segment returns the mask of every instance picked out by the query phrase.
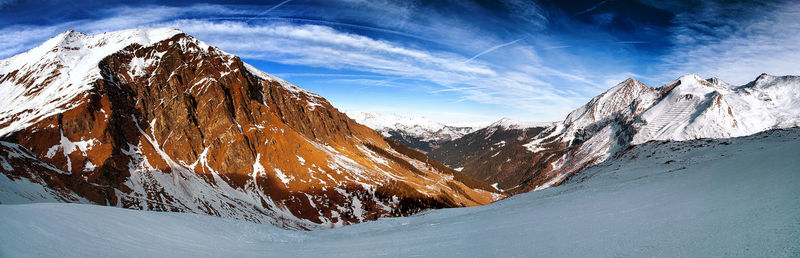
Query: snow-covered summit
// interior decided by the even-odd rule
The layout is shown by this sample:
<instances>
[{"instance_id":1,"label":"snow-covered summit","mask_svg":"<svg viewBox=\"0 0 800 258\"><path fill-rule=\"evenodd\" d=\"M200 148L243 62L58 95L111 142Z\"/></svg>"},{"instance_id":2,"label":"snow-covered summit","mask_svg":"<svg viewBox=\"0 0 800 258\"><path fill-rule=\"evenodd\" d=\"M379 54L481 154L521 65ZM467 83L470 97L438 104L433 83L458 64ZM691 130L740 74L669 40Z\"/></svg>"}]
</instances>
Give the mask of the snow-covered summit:
<instances>
[{"instance_id":1,"label":"snow-covered summit","mask_svg":"<svg viewBox=\"0 0 800 258\"><path fill-rule=\"evenodd\" d=\"M522 121L515 119L507 117L503 117L503 118L493 123L488 126L490 128L501 128L505 130L514 129L523 129L537 127L546 127L551 126L554 122L538 122Z\"/></svg>"},{"instance_id":2,"label":"snow-covered summit","mask_svg":"<svg viewBox=\"0 0 800 258\"><path fill-rule=\"evenodd\" d=\"M762 74L752 82L738 87L733 87L717 79L703 80L696 76L685 76L675 82L665 85L660 93L640 96L640 103L652 103L652 105L636 107L644 112L636 114L639 118L634 126L638 129L633 141L636 144L652 140L685 140L701 138L722 138L743 136L770 129L791 127L800 125L800 77L792 76L774 76Z\"/></svg>"},{"instance_id":3,"label":"snow-covered summit","mask_svg":"<svg viewBox=\"0 0 800 258\"><path fill-rule=\"evenodd\" d=\"M586 104L571 112L564 121L564 136L562 140L566 142L590 137L613 121L628 121L634 128L633 145L652 140L685 140L701 138L721 138L743 136L774 128L784 128L800 125L800 76L775 76L762 74L752 82L741 86L733 86L718 78L704 79L694 74L689 74L656 88L650 88L640 82L629 78L592 99Z\"/></svg>"},{"instance_id":4,"label":"snow-covered summit","mask_svg":"<svg viewBox=\"0 0 800 258\"><path fill-rule=\"evenodd\" d=\"M446 125L421 116L417 117L405 116L394 114L384 114L371 112L355 111L349 111L345 113L357 122L380 132L387 137L391 136L390 131L397 131L411 136L418 137L426 141L434 141L458 139L464 135L479 129L474 127L463 127Z\"/></svg>"},{"instance_id":5,"label":"snow-covered summit","mask_svg":"<svg viewBox=\"0 0 800 258\"><path fill-rule=\"evenodd\" d=\"M530 140L525 146L532 153L563 150L567 145L569 151L542 162L548 167L542 174L551 181L538 184L535 189L543 189L557 184L569 176L606 159L632 145L639 145L653 140L666 141L682 141L705 138L725 138L745 136L768 130L800 126L800 76L776 76L762 74L750 83L735 87L718 78L704 79L697 75L689 74L656 88L651 88L636 80L628 79L592 99L586 104L571 112L563 122Z\"/></svg>"},{"instance_id":6,"label":"snow-covered summit","mask_svg":"<svg viewBox=\"0 0 800 258\"><path fill-rule=\"evenodd\" d=\"M96 80L102 79L99 63L108 56L121 51L132 45L147 47L179 35L186 36L177 42L189 52L214 52L215 55L226 56L229 61L234 60L234 56L194 38L175 28L154 28L150 29L131 29L90 35L72 30L66 31L46 41L42 44L28 51L0 60L0 100L0 137L16 131L44 118L61 113L80 104L79 97L86 96ZM303 94L311 109L321 105L321 97L317 95L257 69L249 64L244 65L250 73L265 80L276 82L292 92L299 98ZM137 59L131 65L131 75L137 76L143 75L142 67L153 62L159 62L161 56L155 56L147 60Z\"/></svg>"},{"instance_id":7,"label":"snow-covered summit","mask_svg":"<svg viewBox=\"0 0 800 258\"><path fill-rule=\"evenodd\" d=\"M39 119L63 112L78 104L71 101L91 88L91 82L102 78L98 64L105 57L121 50L127 46L134 44L145 46L170 38L183 32L173 28L161 29L136 29L90 35L70 30L53 37L41 45L28 51L0 61L0 93L3 97L0 101L0 135L5 135Z\"/></svg>"},{"instance_id":8,"label":"snow-covered summit","mask_svg":"<svg viewBox=\"0 0 800 258\"><path fill-rule=\"evenodd\" d=\"M616 85L605 92L593 98L586 104L576 109L569 114L563 122L565 131L563 141L569 142L575 139L576 137L581 138L594 133L600 129L617 115L630 109L631 103L643 94L653 91L641 82L631 78L629 78L624 81Z\"/></svg>"}]
</instances>

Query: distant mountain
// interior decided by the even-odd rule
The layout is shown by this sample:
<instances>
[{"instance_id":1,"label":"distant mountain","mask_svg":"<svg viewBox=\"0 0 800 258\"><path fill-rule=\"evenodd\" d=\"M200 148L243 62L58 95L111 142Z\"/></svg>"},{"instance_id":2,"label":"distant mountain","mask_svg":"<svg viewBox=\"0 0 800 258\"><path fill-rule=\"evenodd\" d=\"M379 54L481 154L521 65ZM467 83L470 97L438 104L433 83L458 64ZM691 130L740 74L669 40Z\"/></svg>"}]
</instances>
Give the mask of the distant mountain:
<instances>
[{"instance_id":1,"label":"distant mountain","mask_svg":"<svg viewBox=\"0 0 800 258\"><path fill-rule=\"evenodd\" d=\"M546 188L560 184L567 178L607 159L616 153L632 146L655 140L676 141L706 138L723 138L744 136L771 129L795 127L800 125L800 76L774 76L763 74L751 82L740 86L733 86L715 78L704 80L695 75L687 75L657 88L650 88L638 81L631 79L626 80L594 98L585 105L573 111L561 122L524 129L499 127L495 130L478 130L427 154L451 167L463 167L463 172L490 183L497 183L499 188L515 193Z\"/></svg>"},{"instance_id":2,"label":"distant mountain","mask_svg":"<svg viewBox=\"0 0 800 258\"><path fill-rule=\"evenodd\" d=\"M472 127L460 126L451 126L436 122L424 117L411 117L392 114L387 115L379 113L356 111L350 111L346 114L357 122L373 129L379 132L384 136L410 147L420 150L424 152L429 152L451 141L459 138L478 129L477 126Z\"/></svg>"},{"instance_id":3,"label":"distant mountain","mask_svg":"<svg viewBox=\"0 0 800 258\"><path fill-rule=\"evenodd\" d=\"M175 29L129 30L92 35L68 31L27 52L0 61L0 203L51 201L90 203L146 210L190 212L274 224L282 227L308 229L337 226L390 216L401 216L432 208L473 206L486 204L504 196L490 186L426 158L423 154L383 138L380 134L355 122L329 104L324 98L254 68L238 58Z\"/></svg>"},{"instance_id":4,"label":"distant mountain","mask_svg":"<svg viewBox=\"0 0 800 258\"><path fill-rule=\"evenodd\" d=\"M530 162L529 157L530 153L523 145L531 141L545 130L551 127L556 123L525 123L509 118L503 118L493 124L445 144L441 147L430 152L428 156L458 170L484 181L498 184L497 187L502 188L508 185L516 186L519 181L529 178L523 173L513 173L511 172L532 170L535 163ZM509 173L502 173L502 171L509 171Z\"/></svg>"}]
</instances>

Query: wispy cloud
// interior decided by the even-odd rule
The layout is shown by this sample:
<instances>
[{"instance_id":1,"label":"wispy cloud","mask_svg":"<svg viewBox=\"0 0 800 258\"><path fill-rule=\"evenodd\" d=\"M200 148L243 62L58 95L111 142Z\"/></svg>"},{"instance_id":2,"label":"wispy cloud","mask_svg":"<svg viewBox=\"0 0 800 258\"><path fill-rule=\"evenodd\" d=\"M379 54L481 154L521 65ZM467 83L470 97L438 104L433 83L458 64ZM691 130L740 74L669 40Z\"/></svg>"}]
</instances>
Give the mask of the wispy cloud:
<instances>
[{"instance_id":1,"label":"wispy cloud","mask_svg":"<svg viewBox=\"0 0 800 258\"><path fill-rule=\"evenodd\" d=\"M736 84L743 84L754 79L759 73L763 72L780 75L791 74L798 74L800 63L800 3L788 1L780 4L716 4L708 1L694 12L680 14L675 20L678 24L674 29L674 36L672 40L676 45L675 49L665 56L661 80L674 79L677 74L695 73L707 77L715 76Z\"/></svg>"},{"instance_id":2,"label":"wispy cloud","mask_svg":"<svg viewBox=\"0 0 800 258\"><path fill-rule=\"evenodd\" d=\"M0 43L0 56L4 57L26 50L67 29L74 29L90 33L140 27L177 27L208 43L249 60L260 60L289 65L323 68L343 72L339 73L291 73L277 74L289 77L319 77L328 81L356 85L400 88L409 87L423 87L430 94L458 94L458 100L501 106L530 114L526 119L556 120L608 86L604 84L609 76L580 68L552 66L554 62L541 58L536 47L530 46L526 36L511 41L477 29L470 31L458 21L429 25L397 23L390 28L339 21L329 21L316 18L296 18L279 16L290 6L286 0L265 10L260 9L219 5L120 7L105 10L99 19L76 20L52 25L15 25L0 29L5 38ZM546 23L548 19L535 9L513 11L536 26ZM351 29L364 30L428 42L435 47L401 40L384 39L370 35L354 33ZM389 14L393 19L408 21L413 16L414 6L399 6ZM386 6L373 6L369 2L353 1L346 4L371 8L386 8ZM552 47L547 52L559 51L559 42L543 42ZM512 1L514 7L531 7L530 4ZM568 63L570 57L562 54L558 59ZM423 13L426 18L436 13Z\"/></svg>"}]
</instances>

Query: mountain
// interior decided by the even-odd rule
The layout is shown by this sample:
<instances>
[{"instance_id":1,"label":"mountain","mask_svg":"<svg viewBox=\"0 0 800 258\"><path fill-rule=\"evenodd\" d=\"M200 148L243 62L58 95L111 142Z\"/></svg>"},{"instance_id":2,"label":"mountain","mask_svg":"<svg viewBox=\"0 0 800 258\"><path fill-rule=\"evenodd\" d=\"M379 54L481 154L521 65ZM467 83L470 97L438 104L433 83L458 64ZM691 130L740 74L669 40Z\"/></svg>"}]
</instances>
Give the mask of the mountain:
<instances>
[{"instance_id":1,"label":"mountain","mask_svg":"<svg viewBox=\"0 0 800 258\"><path fill-rule=\"evenodd\" d=\"M512 173L519 171L527 171L532 170L535 163L530 162L529 157L531 153L523 145L529 142L548 128L552 127L556 123L525 123L509 118L504 118L486 127L466 135L428 153L428 156L456 169L483 181L495 183L495 187L503 189L517 185L519 181L529 177L524 173ZM501 173L507 170L511 173Z\"/></svg>"},{"instance_id":2,"label":"mountain","mask_svg":"<svg viewBox=\"0 0 800 258\"><path fill-rule=\"evenodd\" d=\"M592 99L586 104L573 111L561 122L525 130L505 130L502 137L493 137L489 131L476 131L431 152L429 156L453 167L462 167L464 173L490 182L511 193L517 193L544 189L559 184L569 177L605 160L625 149L654 140L669 141L681 141L705 138L723 138L744 136L772 129L800 126L800 76L774 76L763 74L751 82L740 86L734 86L715 78L704 80L695 75L687 75L657 88L651 88L633 79L628 79Z\"/></svg>"},{"instance_id":3,"label":"mountain","mask_svg":"<svg viewBox=\"0 0 800 258\"><path fill-rule=\"evenodd\" d=\"M351 111L346 114L357 122L373 129L379 132L384 136L408 146L425 152L429 152L451 141L459 138L477 129L476 127L460 126L453 126L445 125L423 117L410 117L393 114L386 115L386 114L358 111Z\"/></svg>"},{"instance_id":4,"label":"mountain","mask_svg":"<svg viewBox=\"0 0 800 258\"><path fill-rule=\"evenodd\" d=\"M271 226L190 214L175 214L119 209L93 205L51 204L0 205L0 226L6 234L0 234L0 247L6 255L17 257L42 256L125 256L129 255L182 257L217 256L251 257L265 255L300 257L359 257L424 255L428 256L527 257L648 256L757 257L764 256L793 257L800 251L800 172L800 127L786 130L771 130L748 137L681 141L654 141L634 146L571 178L558 187L516 195L485 206L431 211L418 216L384 219L335 229L304 232L283 230Z\"/></svg>"},{"instance_id":5,"label":"mountain","mask_svg":"<svg viewBox=\"0 0 800 258\"><path fill-rule=\"evenodd\" d=\"M320 96L256 69L238 58L175 29L122 30L93 36L69 30L26 52L0 61L0 175L0 203L54 201L88 203L146 210L190 212L278 225L285 228L308 229L330 227L376 219L380 217L409 215L426 209L483 205L503 197L488 185L428 159L423 154L404 147L353 121Z\"/></svg>"}]
</instances>

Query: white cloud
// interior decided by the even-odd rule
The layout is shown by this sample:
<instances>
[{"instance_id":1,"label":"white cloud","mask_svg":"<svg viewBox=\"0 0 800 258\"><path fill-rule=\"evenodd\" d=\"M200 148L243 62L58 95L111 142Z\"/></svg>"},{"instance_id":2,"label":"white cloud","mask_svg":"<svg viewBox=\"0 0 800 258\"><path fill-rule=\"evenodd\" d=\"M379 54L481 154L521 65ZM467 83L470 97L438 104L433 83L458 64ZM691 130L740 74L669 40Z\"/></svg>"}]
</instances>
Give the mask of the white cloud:
<instances>
[{"instance_id":1,"label":"white cloud","mask_svg":"<svg viewBox=\"0 0 800 258\"><path fill-rule=\"evenodd\" d=\"M336 78L358 84L391 87L415 87L415 83L402 83L411 80L431 82L441 87L438 92L443 90L462 94L461 99L529 111L531 115L528 119L553 120L559 119L589 98L581 88L587 88L593 93L604 87L580 70L570 71L555 69L539 58L534 48L524 45L518 40L503 43L492 36L474 34L464 37L464 43L479 46L490 46L486 50L473 54L473 58L447 50L428 50L422 47L406 45L402 42L383 40L338 30L328 26L290 23L278 21L264 22L247 22L243 20L208 20L200 18L202 14L247 15L257 14L259 10L244 10L214 5L198 5L189 7L174 7L152 6L142 8L134 7L124 7L108 10L105 18L97 20L79 20L48 26L13 26L0 29L0 34L6 35L6 39L0 42L0 56L7 56L30 48L67 29L73 29L89 33L144 27L177 27L201 40L244 58L264 60L285 64L327 68L370 73L390 79L368 77L348 79ZM495 56L501 47L506 57L500 62L475 58L493 51ZM573 91L557 88L550 84L553 79L574 84ZM546 21L527 10L524 17L540 22ZM397 15L406 15L414 7L405 7ZM435 89L430 94L438 94Z\"/></svg>"},{"instance_id":2,"label":"white cloud","mask_svg":"<svg viewBox=\"0 0 800 258\"><path fill-rule=\"evenodd\" d=\"M679 14L675 20L679 25L675 28L673 41L677 46L672 53L666 55L663 75L660 79L664 81L674 79L681 74L695 73L705 77L717 77L735 84L743 84L753 80L762 72L778 75L798 74L800 65L800 4L791 1L781 4L773 5L767 4L756 6L728 5L717 5L707 3L695 12ZM736 15L743 11L754 14L752 17Z\"/></svg>"}]
</instances>

